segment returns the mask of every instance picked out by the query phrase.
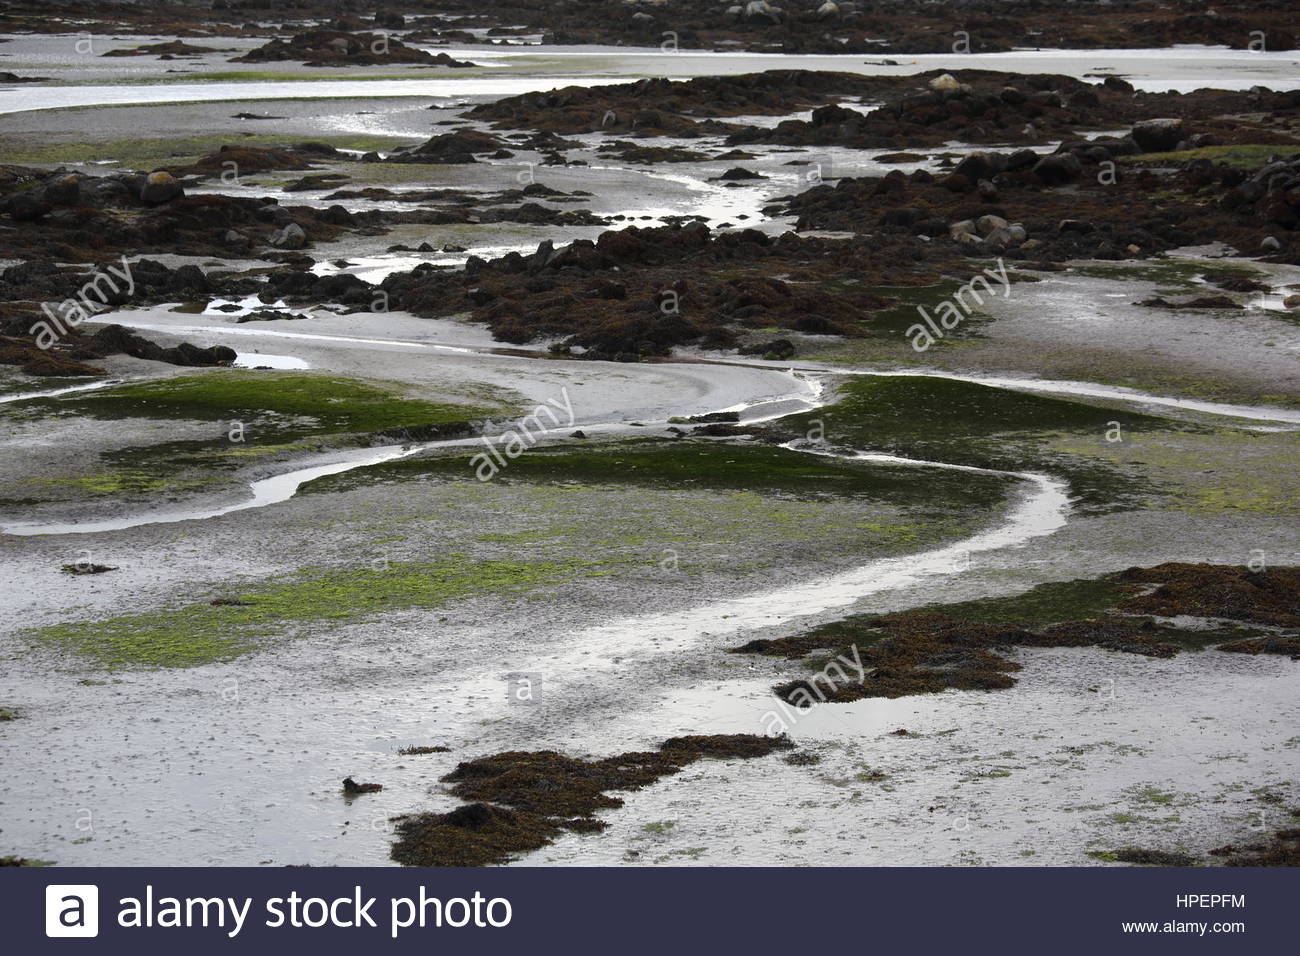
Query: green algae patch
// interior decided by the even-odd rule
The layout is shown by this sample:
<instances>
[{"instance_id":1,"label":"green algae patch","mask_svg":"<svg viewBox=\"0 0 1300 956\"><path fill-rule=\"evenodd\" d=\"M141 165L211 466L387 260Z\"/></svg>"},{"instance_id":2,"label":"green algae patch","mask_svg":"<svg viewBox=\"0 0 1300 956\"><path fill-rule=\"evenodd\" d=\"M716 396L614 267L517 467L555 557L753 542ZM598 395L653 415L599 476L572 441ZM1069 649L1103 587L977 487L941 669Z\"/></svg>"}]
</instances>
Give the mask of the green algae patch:
<instances>
[{"instance_id":1,"label":"green algae patch","mask_svg":"<svg viewBox=\"0 0 1300 956\"><path fill-rule=\"evenodd\" d=\"M819 410L786 417L773 425L770 430L794 438L816 435L837 446L890 453L901 456L1006 471L1044 470L1067 478L1080 507L1094 513L1137 506L1159 491L1139 470L1124 467L1083 450L1068 455L1050 444L1061 435L1093 437L1098 446L1108 445L1107 436L1118 428L1122 435L1205 430L1203 426L1135 412L935 376L875 375L852 380L840 386L837 401Z\"/></svg>"},{"instance_id":2,"label":"green algae patch","mask_svg":"<svg viewBox=\"0 0 1300 956\"><path fill-rule=\"evenodd\" d=\"M1272 144L1263 145L1248 144L1209 146L1186 150L1144 154L1121 157L1120 163L1130 165L1174 165L1202 159L1207 159L1215 163L1222 163L1241 170L1252 171L1266 165L1271 157L1292 155L1297 151L1284 145Z\"/></svg>"},{"instance_id":3,"label":"green algae patch","mask_svg":"<svg viewBox=\"0 0 1300 956\"><path fill-rule=\"evenodd\" d=\"M337 376L310 373L230 370L130 384L59 402L60 407L92 416L111 418L133 417L219 421L246 416L272 415L314 420L315 426L302 431L314 433L366 433L436 424L459 423L500 413L505 409L428 401L400 396L393 387Z\"/></svg>"},{"instance_id":4,"label":"green algae patch","mask_svg":"<svg viewBox=\"0 0 1300 956\"><path fill-rule=\"evenodd\" d=\"M255 462L266 465L291 463L297 456L325 451L329 443L326 439L274 444L241 444L219 439L174 441L102 452L97 460L84 463L95 470L52 477L29 477L15 480L10 484L32 494L25 502L30 505L72 500L81 501L110 498L122 503L132 499L148 500L162 496L175 500L197 493L219 491L234 480L239 470ZM265 434L264 430L249 431L245 440L250 442Z\"/></svg>"},{"instance_id":5,"label":"green algae patch","mask_svg":"<svg viewBox=\"0 0 1300 956\"><path fill-rule=\"evenodd\" d=\"M382 567L364 566L315 571L308 570L246 590L175 607L93 621L57 625L27 632L38 644L51 643L67 647L108 668L135 667L191 667L232 659L255 650L273 636L301 633L309 625L353 623L395 610L436 606L482 594L518 594L600 571L595 563L575 560L555 562L498 560L471 562L454 555L436 562L393 562Z\"/></svg>"},{"instance_id":6,"label":"green algae patch","mask_svg":"<svg viewBox=\"0 0 1300 956\"><path fill-rule=\"evenodd\" d=\"M920 308L932 315L942 303L952 301L957 291L967 286L967 281L953 278L945 278L935 284L916 286L872 286L867 289L871 294L895 300L894 304L873 313L868 325L862 327L862 332L869 336L901 341L911 350L907 330L921 321ZM951 348L962 340L979 336L981 327L993 320L978 308L965 315L961 323L935 342L933 348Z\"/></svg>"},{"instance_id":7,"label":"green algae patch","mask_svg":"<svg viewBox=\"0 0 1300 956\"><path fill-rule=\"evenodd\" d=\"M70 489L77 493L77 497L111 497L116 498L164 493L179 493L202 490L209 487L218 480L214 477L206 478L178 479L158 472L139 469L127 469L120 471L70 477L26 479L32 484L45 487Z\"/></svg>"},{"instance_id":8,"label":"green algae patch","mask_svg":"<svg viewBox=\"0 0 1300 956\"><path fill-rule=\"evenodd\" d=\"M1208 288L1200 279L1208 273L1258 280L1266 277L1264 273L1249 266L1233 263L1216 263L1203 260L1190 260L1167 258L1154 258L1149 260L1112 262L1097 261L1077 262L1070 265L1070 274L1091 278L1116 281L1155 283L1159 293L1170 294L1205 292Z\"/></svg>"},{"instance_id":9,"label":"green algae patch","mask_svg":"<svg viewBox=\"0 0 1300 956\"><path fill-rule=\"evenodd\" d=\"M822 418L827 440L835 443L843 440L872 445L940 445L1012 434L1046 434L1059 431L1093 431L1103 435L1110 420L1121 417L1130 430L1143 431L1196 427L1168 419L1088 405L1081 402L935 376L923 375L872 375L841 384L838 401L820 410L787 417L779 422L787 431L798 431Z\"/></svg>"},{"instance_id":10,"label":"green algae patch","mask_svg":"<svg viewBox=\"0 0 1300 956\"><path fill-rule=\"evenodd\" d=\"M970 475L916 466L885 465L819 456L756 443L737 444L709 441L648 439L576 449L563 446L534 449L512 460L493 478L494 483L569 484L589 487L631 485L652 488L731 491L808 500L825 500L850 497L882 500L894 504L935 509L938 501L952 508L990 509L1002 501L1009 489L1010 480L999 476ZM308 493L331 492L380 483L420 480L476 480L471 455L400 460L317 480L306 487Z\"/></svg>"},{"instance_id":11,"label":"green algae patch","mask_svg":"<svg viewBox=\"0 0 1300 956\"><path fill-rule=\"evenodd\" d=\"M283 464L334 447L380 442L419 441L472 434L481 420L513 414L515 407L504 391L480 388L439 393L437 402L412 395L410 386L308 372L212 371L21 403L22 409L6 408L6 414L44 418L79 416L108 421L183 422L212 423L196 430L211 437L139 444L110 450L54 476L26 478L16 483L33 502L118 498L179 497L229 484L247 466Z\"/></svg>"},{"instance_id":12,"label":"green algae patch","mask_svg":"<svg viewBox=\"0 0 1300 956\"><path fill-rule=\"evenodd\" d=\"M1052 446L1066 453L1087 454L1125 468L1139 468L1168 491L1164 506L1200 516L1265 515L1287 518L1300 514L1300 478L1295 467L1300 460L1300 439L1295 432L1263 432L1222 427L1198 433L1152 434L1115 444L1060 440Z\"/></svg>"},{"instance_id":13,"label":"green algae patch","mask_svg":"<svg viewBox=\"0 0 1300 956\"><path fill-rule=\"evenodd\" d=\"M492 481L478 481L466 454L394 461L311 482L299 494L373 493L376 488L399 490L416 528L443 512L509 515L469 536L487 550L527 548L530 555L554 560L592 556L612 567L642 576L648 567L692 577L741 574L790 567L790 560L853 562L922 550L965 537L999 519L1020 483L998 475L967 475L930 468L838 460L753 442L641 439L599 444L584 442L535 448L513 460Z\"/></svg>"},{"instance_id":14,"label":"green algae patch","mask_svg":"<svg viewBox=\"0 0 1300 956\"><path fill-rule=\"evenodd\" d=\"M922 610L937 612L958 620L980 623L1014 623L1026 626L1042 626L1062 621L1096 617L1111 611L1127 594L1119 585L1108 577L1060 582L1047 582L1019 594L943 604L926 605Z\"/></svg>"}]
</instances>

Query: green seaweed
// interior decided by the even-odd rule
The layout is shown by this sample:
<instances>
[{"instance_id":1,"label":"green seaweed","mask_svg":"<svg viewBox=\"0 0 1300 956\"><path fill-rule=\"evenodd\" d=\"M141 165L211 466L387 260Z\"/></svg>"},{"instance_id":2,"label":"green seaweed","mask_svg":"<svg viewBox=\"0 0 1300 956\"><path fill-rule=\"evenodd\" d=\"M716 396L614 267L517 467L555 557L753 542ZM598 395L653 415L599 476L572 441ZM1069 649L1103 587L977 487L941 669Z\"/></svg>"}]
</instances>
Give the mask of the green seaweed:
<instances>
[{"instance_id":1,"label":"green seaweed","mask_svg":"<svg viewBox=\"0 0 1300 956\"><path fill-rule=\"evenodd\" d=\"M285 433L307 434L370 433L400 428L461 422L502 413L506 409L428 401L398 396L396 387L311 372L225 370L125 385L85 395L76 394L57 400L58 410L113 420L128 417L222 421L270 414L298 419L312 419L316 425L303 428L284 428Z\"/></svg>"},{"instance_id":2,"label":"green seaweed","mask_svg":"<svg viewBox=\"0 0 1300 956\"><path fill-rule=\"evenodd\" d=\"M1070 274L1106 280L1156 283L1161 294L1175 294L1207 290L1206 286L1196 280L1208 272L1236 274L1243 278L1259 279L1265 275L1252 267L1234 263L1215 263L1202 260L1189 260L1156 257L1148 260L1121 262L1076 262L1071 265Z\"/></svg>"},{"instance_id":3,"label":"green seaweed","mask_svg":"<svg viewBox=\"0 0 1300 956\"><path fill-rule=\"evenodd\" d=\"M94 621L59 624L26 632L34 641L67 647L110 669L134 666L188 667L233 659L254 650L273 635L293 633L304 625L343 624L372 618L384 612L408 608L437 606L483 593L516 594L598 571L596 564L582 561L470 561L456 554L434 562L393 562L382 567L357 566L328 569L306 569L293 576L265 582L224 597Z\"/></svg>"},{"instance_id":4,"label":"green seaweed","mask_svg":"<svg viewBox=\"0 0 1300 956\"><path fill-rule=\"evenodd\" d=\"M179 495L214 486L254 461L287 460L333 445L355 445L375 441L422 440L474 432L474 422L515 412L500 393L486 390L454 396L458 401L430 401L401 394L407 387L309 372L215 370L206 373L131 384L87 393L15 403L3 407L12 420L34 420L77 415L112 421L134 419L223 423L212 437L135 445L101 453L95 467L57 476L28 478L14 483L41 501L117 496Z\"/></svg>"},{"instance_id":5,"label":"green seaweed","mask_svg":"<svg viewBox=\"0 0 1300 956\"><path fill-rule=\"evenodd\" d=\"M1272 156L1284 157L1296 154L1297 148L1275 144L1243 144L1210 146L1178 151L1151 153L1121 157L1119 161L1123 164L1148 166L1155 165L1173 165L1200 159L1206 159L1248 171L1257 169L1268 163Z\"/></svg>"},{"instance_id":6,"label":"green seaweed","mask_svg":"<svg viewBox=\"0 0 1300 956\"><path fill-rule=\"evenodd\" d=\"M869 323L860 329L867 336L908 343L907 330L921 321L920 308L932 315L941 304L952 300L956 291L966 285L966 281L953 278L945 278L934 284L915 286L869 286L864 289L871 294L896 300L895 304L888 306L873 313ZM935 347L944 348L979 336L981 327L992 321L988 315L976 309L965 316L962 322L935 342Z\"/></svg>"},{"instance_id":7,"label":"green seaweed","mask_svg":"<svg viewBox=\"0 0 1300 956\"><path fill-rule=\"evenodd\" d=\"M946 513L958 508L990 508L1005 496L1010 480L999 476L968 475L917 466L884 465L817 456L757 443L736 444L711 441L646 439L577 449L567 446L539 447L508 461L493 480L502 484L525 483L600 485L633 485L656 488L734 490L812 500L852 497L870 498ZM380 483L420 480L476 480L472 456L484 451L486 446L466 455L403 459L320 479L304 487L307 493L333 492Z\"/></svg>"},{"instance_id":8,"label":"green seaweed","mask_svg":"<svg viewBox=\"0 0 1300 956\"><path fill-rule=\"evenodd\" d=\"M1150 415L934 376L882 375L857 378L839 386L838 401L824 408L780 419L771 429L793 438L813 434L835 445L990 469L1011 471L1040 470L1066 477L1081 508L1095 513L1133 507L1160 491L1135 468L1096 459L1086 454L1065 454L1049 446L1049 440L1061 434L1093 436L1099 446L1106 445L1105 436L1117 422L1125 434L1204 430L1203 426Z\"/></svg>"}]
</instances>

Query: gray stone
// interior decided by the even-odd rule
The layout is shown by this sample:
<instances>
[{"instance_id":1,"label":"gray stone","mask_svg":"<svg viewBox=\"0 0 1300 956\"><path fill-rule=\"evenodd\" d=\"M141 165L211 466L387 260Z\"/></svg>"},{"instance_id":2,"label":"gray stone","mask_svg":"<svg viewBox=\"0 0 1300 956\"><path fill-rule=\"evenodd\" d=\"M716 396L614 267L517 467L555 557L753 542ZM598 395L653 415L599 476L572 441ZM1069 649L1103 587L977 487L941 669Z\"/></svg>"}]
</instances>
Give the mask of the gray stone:
<instances>
[{"instance_id":1,"label":"gray stone","mask_svg":"<svg viewBox=\"0 0 1300 956\"><path fill-rule=\"evenodd\" d=\"M1132 128L1131 137L1144 152L1165 152L1174 150L1184 138L1183 120L1176 118L1157 118L1139 122Z\"/></svg>"},{"instance_id":2,"label":"gray stone","mask_svg":"<svg viewBox=\"0 0 1300 956\"><path fill-rule=\"evenodd\" d=\"M999 227L989 232L984 238L984 242L991 246L1000 247L1004 247L1014 242L1010 228Z\"/></svg>"},{"instance_id":3,"label":"gray stone","mask_svg":"<svg viewBox=\"0 0 1300 956\"><path fill-rule=\"evenodd\" d=\"M307 237L301 226L291 222L272 236L271 243L280 248L294 250L305 248L307 242Z\"/></svg>"},{"instance_id":4,"label":"gray stone","mask_svg":"<svg viewBox=\"0 0 1300 956\"><path fill-rule=\"evenodd\" d=\"M1036 177L1046 185L1060 185L1071 181L1079 176L1082 171L1082 164L1077 157L1069 153L1055 154L1044 157L1034 166L1033 171Z\"/></svg>"}]
</instances>

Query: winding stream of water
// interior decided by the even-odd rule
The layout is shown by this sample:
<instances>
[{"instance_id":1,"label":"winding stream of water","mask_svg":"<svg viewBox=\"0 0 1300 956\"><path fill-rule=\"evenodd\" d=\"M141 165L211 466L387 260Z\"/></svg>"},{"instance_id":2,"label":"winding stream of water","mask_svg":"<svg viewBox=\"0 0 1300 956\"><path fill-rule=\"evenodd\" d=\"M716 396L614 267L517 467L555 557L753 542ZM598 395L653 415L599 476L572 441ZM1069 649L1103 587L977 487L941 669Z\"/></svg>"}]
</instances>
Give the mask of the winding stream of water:
<instances>
[{"instance_id":1,"label":"winding stream of water","mask_svg":"<svg viewBox=\"0 0 1300 956\"><path fill-rule=\"evenodd\" d=\"M372 466L438 448L465 447L477 443L479 438L458 438L411 444L384 446L323 463L319 462L249 483L250 498L214 508L158 511L94 521L12 523L0 526L0 533L23 536L101 533L152 524L211 519L235 512L256 509L291 500L303 485L315 479ZM1167 407L1241 419L1282 423L1286 427L1300 425L1300 411L1158 396L1127 388L1080 382L1016 379L926 371L905 373L923 377L942 377L994 387L1128 401L1139 404ZM429 348L493 356L491 350L388 339L366 339L348 336L206 326L174 326L124 321L120 323L131 327L176 332L258 335L415 348ZM823 405L824 382L801 377L802 391L774 400L743 403L722 410L742 412L749 423L770 420ZM114 382L101 382L36 393L0 397L0 402L53 397L106 386ZM590 432L609 432L627 429L624 422L604 422L583 426ZM836 370L849 375L891 376L899 373L854 369ZM859 460L904 462L891 456L860 453ZM915 461L910 464L942 468L963 468L941 462ZM1054 482L1044 476L1016 474L1021 480ZM539 437L555 437L568 428L539 431ZM296 361L290 356L274 356L283 363ZM826 369L808 369L804 372L826 373Z\"/></svg>"},{"instance_id":2,"label":"winding stream of water","mask_svg":"<svg viewBox=\"0 0 1300 956\"><path fill-rule=\"evenodd\" d=\"M337 454L318 456L316 463L277 475L252 481L249 485L251 497L235 503L206 509L159 510L92 521L14 523L0 526L0 533L21 536L101 533L148 525L217 518L231 513L261 508L291 500L304 484L316 479L385 463L435 449L478 446L481 438L476 437L441 439L426 442L388 445L351 453L340 459ZM732 411L759 410L753 422L818 407L822 392L820 384L795 376L800 383L798 390L783 397L750 402L727 410ZM626 422L604 422L582 426L588 434L631 432L631 427ZM572 424L561 427L530 431L536 438L557 437L570 431ZM321 463L320 457L335 458ZM48 397L51 393L26 397ZM650 424L668 424L666 420Z\"/></svg>"},{"instance_id":3,"label":"winding stream of water","mask_svg":"<svg viewBox=\"0 0 1300 956\"><path fill-rule=\"evenodd\" d=\"M635 615L573 633L560 652L510 663L510 670L543 674L550 684L548 694L573 698L586 692L599 675L634 670L638 661L673 654L741 632L747 632L846 607L868 596L967 571L972 553L1017 548L1035 538L1050 535L1065 526L1070 510L1068 484L1043 474L1000 471L865 452L842 455L792 442L784 447L810 454L888 465L899 464L1013 478L1027 486L1000 524L963 540L925 552L872 560L840 573L659 614ZM470 709L490 713L502 676L475 667L455 681Z\"/></svg>"}]
</instances>

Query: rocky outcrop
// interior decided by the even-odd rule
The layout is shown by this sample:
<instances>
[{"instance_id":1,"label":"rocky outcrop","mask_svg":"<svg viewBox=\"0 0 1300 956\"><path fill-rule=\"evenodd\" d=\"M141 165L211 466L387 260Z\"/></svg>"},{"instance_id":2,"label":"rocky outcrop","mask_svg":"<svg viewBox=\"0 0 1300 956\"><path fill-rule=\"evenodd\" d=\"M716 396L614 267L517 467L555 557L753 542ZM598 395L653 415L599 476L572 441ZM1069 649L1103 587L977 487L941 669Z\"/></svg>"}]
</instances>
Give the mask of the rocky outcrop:
<instances>
[{"instance_id":1,"label":"rocky outcrop","mask_svg":"<svg viewBox=\"0 0 1300 956\"><path fill-rule=\"evenodd\" d=\"M469 62L456 60L445 53L434 55L420 49L408 46L399 40L386 34L366 33L352 33L334 30L317 30L297 34L288 40L276 39L239 57L232 58L232 62L250 62L300 61L306 65L319 67L394 64L407 64L461 68L474 66Z\"/></svg>"}]
</instances>

